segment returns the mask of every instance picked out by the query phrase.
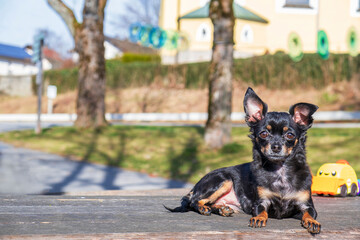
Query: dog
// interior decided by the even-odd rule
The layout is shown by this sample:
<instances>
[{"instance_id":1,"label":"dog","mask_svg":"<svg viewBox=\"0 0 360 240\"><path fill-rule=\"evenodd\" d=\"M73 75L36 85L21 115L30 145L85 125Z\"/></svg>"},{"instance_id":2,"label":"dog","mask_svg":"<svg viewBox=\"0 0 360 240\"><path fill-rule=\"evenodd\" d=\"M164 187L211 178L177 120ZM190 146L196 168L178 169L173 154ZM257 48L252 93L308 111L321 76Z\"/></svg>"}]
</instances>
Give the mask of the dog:
<instances>
[{"instance_id":1,"label":"dog","mask_svg":"<svg viewBox=\"0 0 360 240\"><path fill-rule=\"evenodd\" d=\"M312 125L313 120L312 116L318 108L315 104L303 103L298 103L290 107L289 112L267 112L268 107L251 88L248 88L244 98L245 121L250 128L250 135L253 145L253 161L249 163L218 169L206 174L181 201L181 206L172 209L164 206L168 210L172 212L180 212L195 211L203 215L218 214L222 216L230 216L241 211L251 215L249 228L265 227L269 217L279 219L292 217L300 220L303 227L311 234L318 234L321 230L321 224L316 220L317 214L311 196L312 174L306 160L305 144L307 131Z\"/></svg>"}]
</instances>

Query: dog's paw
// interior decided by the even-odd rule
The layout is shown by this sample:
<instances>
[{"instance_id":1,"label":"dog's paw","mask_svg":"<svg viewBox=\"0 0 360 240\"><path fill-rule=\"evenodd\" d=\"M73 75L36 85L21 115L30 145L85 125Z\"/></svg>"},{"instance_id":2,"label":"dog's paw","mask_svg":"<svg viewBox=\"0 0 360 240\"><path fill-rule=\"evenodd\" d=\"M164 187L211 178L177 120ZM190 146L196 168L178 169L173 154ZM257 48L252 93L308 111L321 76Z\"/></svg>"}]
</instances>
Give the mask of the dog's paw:
<instances>
[{"instance_id":1,"label":"dog's paw","mask_svg":"<svg viewBox=\"0 0 360 240\"><path fill-rule=\"evenodd\" d=\"M200 214L208 216L211 215L211 208L207 206L203 205L204 206L198 206L198 210Z\"/></svg>"},{"instance_id":2,"label":"dog's paw","mask_svg":"<svg viewBox=\"0 0 360 240\"><path fill-rule=\"evenodd\" d=\"M234 212L235 211L231 208L227 206L223 206L219 208L219 215L226 217L230 217Z\"/></svg>"},{"instance_id":3,"label":"dog's paw","mask_svg":"<svg viewBox=\"0 0 360 240\"><path fill-rule=\"evenodd\" d=\"M256 227L262 228L260 227L265 227L267 222L268 216L268 215L265 211L261 213L258 216L254 217L251 218L249 222L249 227L258 228Z\"/></svg>"},{"instance_id":4,"label":"dog's paw","mask_svg":"<svg viewBox=\"0 0 360 240\"><path fill-rule=\"evenodd\" d=\"M317 221L312 218L306 218L301 221L301 225L308 230L309 233L314 234L319 234L321 231L321 224Z\"/></svg>"},{"instance_id":5,"label":"dog's paw","mask_svg":"<svg viewBox=\"0 0 360 240\"><path fill-rule=\"evenodd\" d=\"M257 227L261 228L262 227L266 227L266 225L267 219L260 217L253 217L250 219L249 226L250 227L257 228Z\"/></svg>"}]
</instances>

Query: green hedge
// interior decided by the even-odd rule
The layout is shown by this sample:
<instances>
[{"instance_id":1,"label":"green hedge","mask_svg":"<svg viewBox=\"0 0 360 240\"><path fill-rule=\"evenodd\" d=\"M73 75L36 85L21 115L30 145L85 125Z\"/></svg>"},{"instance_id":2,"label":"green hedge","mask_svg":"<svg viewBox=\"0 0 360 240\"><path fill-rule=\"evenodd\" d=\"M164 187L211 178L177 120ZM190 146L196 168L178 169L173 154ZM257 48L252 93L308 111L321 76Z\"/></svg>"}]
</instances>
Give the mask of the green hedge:
<instances>
[{"instance_id":1,"label":"green hedge","mask_svg":"<svg viewBox=\"0 0 360 240\"><path fill-rule=\"evenodd\" d=\"M294 63L286 54L280 53L276 53L278 54L261 56L245 59L238 59L234 60L234 80L246 82L250 85L264 85L269 88L278 89L282 89L305 86L312 86L320 88L337 81L349 80L360 70L360 57L352 57L346 54L331 54L329 60L323 60L316 54L305 54L303 58L300 62ZM188 88L203 88L208 86L209 63L207 62L189 64L173 65L162 65L158 62L134 62L126 63L120 60L110 60L106 62L106 68L107 86L111 88L115 88L119 87L124 88L132 87L147 86L154 82L166 85L178 85ZM77 88L77 69L67 69L65 70L52 70L44 73L44 77L49 83L58 86L58 92L61 93Z\"/></svg>"},{"instance_id":2,"label":"green hedge","mask_svg":"<svg viewBox=\"0 0 360 240\"><path fill-rule=\"evenodd\" d=\"M159 63L161 62L161 58L159 55L149 54L144 54L128 53L124 53L120 61L125 62L123 63L136 62L155 62Z\"/></svg>"},{"instance_id":3,"label":"green hedge","mask_svg":"<svg viewBox=\"0 0 360 240\"><path fill-rule=\"evenodd\" d=\"M346 54L331 54L329 60L323 60L316 54L305 54L303 58L300 62L293 62L288 55L281 53L278 54L256 57L248 59L238 60L234 61L234 79L239 80L257 85L264 85L270 88L280 89L297 87L298 86L313 86L317 88L321 88L331 83L346 80L350 80L354 74L358 73L360 68L360 57L352 57Z\"/></svg>"}]
</instances>

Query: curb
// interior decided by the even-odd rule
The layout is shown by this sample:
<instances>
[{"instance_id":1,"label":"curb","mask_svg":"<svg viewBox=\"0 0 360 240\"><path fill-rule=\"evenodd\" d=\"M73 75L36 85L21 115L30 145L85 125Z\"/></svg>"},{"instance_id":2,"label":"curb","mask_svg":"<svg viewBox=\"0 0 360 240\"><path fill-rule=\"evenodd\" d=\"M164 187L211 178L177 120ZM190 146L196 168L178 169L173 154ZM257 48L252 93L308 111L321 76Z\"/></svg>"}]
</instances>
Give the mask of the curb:
<instances>
[{"instance_id":1,"label":"curb","mask_svg":"<svg viewBox=\"0 0 360 240\"><path fill-rule=\"evenodd\" d=\"M106 113L105 116L106 120L111 121L122 121L126 122L139 121L151 122L160 121L190 121L194 122L201 121L206 121L208 114L206 113L199 113L194 112L190 113L126 113L122 114L110 113ZM318 112L314 114L314 119L317 121L360 121L360 111L355 112L339 111L324 111L322 112ZM37 120L37 114L0 114L0 122L31 122ZM77 115L75 114L58 113L60 114L41 114L41 121L54 122L71 122L76 121ZM231 115L231 120L236 121L243 122L246 115L242 112L233 112Z\"/></svg>"}]
</instances>

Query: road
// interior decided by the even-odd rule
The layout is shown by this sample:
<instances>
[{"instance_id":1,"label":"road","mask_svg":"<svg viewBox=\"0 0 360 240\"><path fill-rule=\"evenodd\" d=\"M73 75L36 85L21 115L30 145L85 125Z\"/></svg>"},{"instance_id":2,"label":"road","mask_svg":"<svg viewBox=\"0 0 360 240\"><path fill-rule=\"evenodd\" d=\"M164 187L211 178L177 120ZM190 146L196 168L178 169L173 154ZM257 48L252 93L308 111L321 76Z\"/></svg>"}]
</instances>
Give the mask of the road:
<instances>
[{"instance_id":1,"label":"road","mask_svg":"<svg viewBox=\"0 0 360 240\"><path fill-rule=\"evenodd\" d=\"M73 161L66 158L51 154L20 148L16 148L10 145L4 143L0 143L0 193L15 194L57 194L67 192L93 191L108 190L143 189L154 189L173 188L188 187L192 185L181 182L154 177L144 174L107 166L87 163L86 161ZM29 129L34 129L36 123L26 122L12 122L6 123L2 122L0 125L0 132ZM71 126L72 122L66 122L62 123L43 123L43 128L57 126ZM153 125L162 125L169 126L169 124L161 123L114 123L130 125L134 124ZM343 125L342 127L354 126L354 124ZM179 124L171 123L170 126L178 126ZM319 127L324 127L324 125L319 125ZM335 125L329 125L331 128Z\"/></svg>"},{"instance_id":2,"label":"road","mask_svg":"<svg viewBox=\"0 0 360 240\"><path fill-rule=\"evenodd\" d=\"M34 122L0 122L0 132L5 132L17 130L24 130L35 129L36 123ZM61 122L57 123L49 122L45 122L43 123L42 124L42 128L52 127L57 126L71 126L74 124L71 122Z\"/></svg>"},{"instance_id":3,"label":"road","mask_svg":"<svg viewBox=\"0 0 360 240\"><path fill-rule=\"evenodd\" d=\"M83 161L73 161L63 157L52 154L26 149L14 147L0 142L0 194L57 194L66 192L70 192L110 190L141 189L156 189L185 187L192 186L182 182L156 177L152 177L146 174L131 171L127 171L119 168L102 165L88 163Z\"/></svg>"},{"instance_id":4,"label":"road","mask_svg":"<svg viewBox=\"0 0 360 240\"><path fill-rule=\"evenodd\" d=\"M66 192L96 191L107 190L146 189L158 189L188 187L192 185L178 181L170 180L132 171L127 171L119 168L89 163L85 161L75 161L59 156L38 151L20 148L16 148L8 144L0 143L0 194L60 194ZM17 130L34 129L36 123L26 122L10 122L6 123L2 122L0 125L0 132ZM71 126L72 122L58 123L45 123L41 123L43 128L57 126Z\"/></svg>"}]
</instances>

